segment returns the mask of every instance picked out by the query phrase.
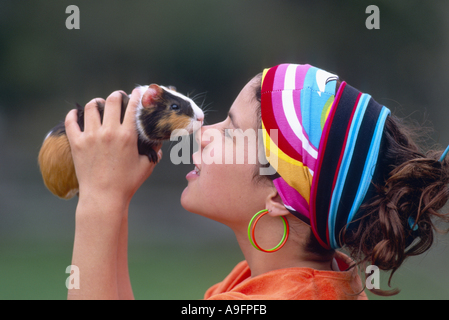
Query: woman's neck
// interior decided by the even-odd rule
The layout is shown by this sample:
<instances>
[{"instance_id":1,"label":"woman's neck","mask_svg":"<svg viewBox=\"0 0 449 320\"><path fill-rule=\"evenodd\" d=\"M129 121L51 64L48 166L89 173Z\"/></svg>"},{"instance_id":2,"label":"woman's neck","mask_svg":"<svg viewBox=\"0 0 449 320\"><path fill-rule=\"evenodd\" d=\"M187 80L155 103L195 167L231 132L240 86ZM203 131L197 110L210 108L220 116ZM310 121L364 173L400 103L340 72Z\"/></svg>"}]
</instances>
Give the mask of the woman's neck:
<instances>
[{"instance_id":1,"label":"woman's neck","mask_svg":"<svg viewBox=\"0 0 449 320\"><path fill-rule=\"evenodd\" d=\"M272 253L265 253L254 248L249 241L246 230L242 232L237 232L234 230L238 242L248 264L251 270L251 276L253 277L271 271L279 269L298 267L306 268L310 268L318 270L332 270L332 266L333 254L325 257L305 251L305 239L298 239L298 234L291 232L289 238L284 246L279 251Z\"/></svg>"}]
</instances>

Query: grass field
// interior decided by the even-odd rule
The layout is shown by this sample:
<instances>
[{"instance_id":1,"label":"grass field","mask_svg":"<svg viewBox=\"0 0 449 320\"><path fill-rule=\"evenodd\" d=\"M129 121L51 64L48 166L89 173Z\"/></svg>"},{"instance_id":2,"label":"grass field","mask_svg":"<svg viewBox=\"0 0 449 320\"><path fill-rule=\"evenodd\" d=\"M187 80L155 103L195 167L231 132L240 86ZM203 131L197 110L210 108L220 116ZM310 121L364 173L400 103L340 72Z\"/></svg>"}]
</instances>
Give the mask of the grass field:
<instances>
[{"instance_id":1,"label":"grass field","mask_svg":"<svg viewBox=\"0 0 449 320\"><path fill-rule=\"evenodd\" d=\"M212 248L201 250L197 248L155 247L134 246L129 249L129 266L135 299L190 299L197 300L202 298L207 288L223 279L235 264L242 259L241 254L238 250L231 252L221 248L217 251ZM65 271L71 260L72 244L41 244L23 243L7 247L3 246L0 251L0 299L65 299L67 292L65 282L68 276Z\"/></svg>"},{"instance_id":2,"label":"grass field","mask_svg":"<svg viewBox=\"0 0 449 320\"><path fill-rule=\"evenodd\" d=\"M178 299L182 300L187 299L197 300L202 298L205 290L225 277L236 263L242 259L241 253L231 245L214 247L189 246L183 245L177 246L155 247L139 244L130 246L129 255L130 274L134 292L135 299ZM65 299L67 290L65 286L65 281L69 275L65 273L66 267L70 264L72 243L17 243L9 245L3 242L0 248L0 299ZM442 255L446 250L437 249L425 258L417 258L408 262L394 277L392 287L400 287L400 294L387 299L449 299L449 279L446 275L447 255ZM381 274L381 289L388 289L386 283L389 275ZM380 298L368 293L370 300Z\"/></svg>"}]
</instances>

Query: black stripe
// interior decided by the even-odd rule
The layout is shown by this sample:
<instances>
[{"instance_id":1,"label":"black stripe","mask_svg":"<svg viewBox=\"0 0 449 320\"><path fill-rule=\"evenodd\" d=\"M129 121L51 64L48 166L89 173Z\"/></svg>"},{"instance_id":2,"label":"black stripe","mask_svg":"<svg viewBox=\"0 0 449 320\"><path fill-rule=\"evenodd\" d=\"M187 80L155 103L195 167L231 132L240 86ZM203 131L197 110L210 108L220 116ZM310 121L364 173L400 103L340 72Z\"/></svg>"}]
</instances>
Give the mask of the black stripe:
<instances>
[{"instance_id":1,"label":"black stripe","mask_svg":"<svg viewBox=\"0 0 449 320\"><path fill-rule=\"evenodd\" d=\"M337 240L341 231L345 226L358 189L367 157L380 113L383 107L372 98L371 98L366 109L357 138L349 169L347 174L338 208L335 225L335 233Z\"/></svg>"},{"instance_id":2,"label":"black stripe","mask_svg":"<svg viewBox=\"0 0 449 320\"><path fill-rule=\"evenodd\" d=\"M332 186L340 155L345 139L345 134L351 118L352 112L358 96L360 92L352 87L346 84L345 88L341 95L333 120L330 127L326 147L322 159L316 192L315 206L316 214L316 225L319 236L325 243L327 238L326 234L328 217L330 202L332 195Z\"/></svg>"},{"instance_id":3,"label":"black stripe","mask_svg":"<svg viewBox=\"0 0 449 320\"><path fill-rule=\"evenodd\" d=\"M295 210L291 210L287 208L286 208L289 212L297 218L304 222L305 223L310 226L311 224L310 219Z\"/></svg>"}]
</instances>

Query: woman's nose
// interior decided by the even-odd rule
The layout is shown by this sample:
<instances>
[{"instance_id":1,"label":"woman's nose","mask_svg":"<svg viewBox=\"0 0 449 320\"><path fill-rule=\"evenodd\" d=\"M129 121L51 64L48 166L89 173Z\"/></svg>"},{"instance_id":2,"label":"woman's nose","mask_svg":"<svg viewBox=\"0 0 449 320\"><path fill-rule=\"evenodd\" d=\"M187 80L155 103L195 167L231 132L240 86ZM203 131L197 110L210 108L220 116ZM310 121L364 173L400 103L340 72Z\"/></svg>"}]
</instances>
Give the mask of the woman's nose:
<instances>
[{"instance_id":1,"label":"woman's nose","mask_svg":"<svg viewBox=\"0 0 449 320\"><path fill-rule=\"evenodd\" d=\"M206 146L204 145L206 141L204 141L203 136L204 133L208 126L203 126L198 130L196 131L195 136L195 140L200 147L200 148L204 148ZM206 144L207 146L207 143Z\"/></svg>"},{"instance_id":2,"label":"woman's nose","mask_svg":"<svg viewBox=\"0 0 449 320\"><path fill-rule=\"evenodd\" d=\"M195 133L195 140L199 146L203 149L211 142L210 135L208 132L209 130L213 130L215 126L211 125L207 125L209 126L203 126L198 130Z\"/></svg>"}]
</instances>

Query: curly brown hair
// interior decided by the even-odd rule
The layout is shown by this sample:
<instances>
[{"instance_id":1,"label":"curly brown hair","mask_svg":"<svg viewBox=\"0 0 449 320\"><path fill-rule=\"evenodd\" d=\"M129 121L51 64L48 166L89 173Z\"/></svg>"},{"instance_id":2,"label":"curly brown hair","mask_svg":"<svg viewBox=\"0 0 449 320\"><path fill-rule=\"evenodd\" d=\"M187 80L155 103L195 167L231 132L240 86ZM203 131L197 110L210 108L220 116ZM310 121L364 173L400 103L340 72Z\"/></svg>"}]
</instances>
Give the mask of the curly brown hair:
<instances>
[{"instance_id":1,"label":"curly brown hair","mask_svg":"<svg viewBox=\"0 0 449 320\"><path fill-rule=\"evenodd\" d=\"M437 221L449 222L449 215L437 212L449 201L449 163L445 161L438 161L443 151L431 150L427 152L422 151L413 138L417 135L418 129L405 125L402 120L394 116L388 116L384 131L384 139L377 168L378 174L374 177L372 182L376 190L373 196L366 200L358 214L359 218L354 221L341 232L340 240L350 252L352 257L359 263L367 263L378 266L380 270L391 271L389 284L394 273L402 264L407 257L419 255L427 251L434 242L434 231L440 231L437 226ZM386 295L395 294L397 290L387 291L377 291L377 293Z\"/></svg>"},{"instance_id":2,"label":"curly brown hair","mask_svg":"<svg viewBox=\"0 0 449 320\"><path fill-rule=\"evenodd\" d=\"M437 226L437 221L449 223L449 214L443 214L438 212L446 203L449 199L449 161L438 161L444 151L440 150L431 150L425 153L417 142L425 131L418 127L407 124L402 120L390 114L386 121L378 160L369 195L365 199L354 220L340 231L339 238L340 245L348 250L355 263L352 267L359 265L376 265L379 269L391 272L388 284L390 285L393 274L400 267L407 257L419 255L427 251L434 242L434 231L442 231ZM327 250L319 246L318 242L311 231L311 238L305 249L320 255L327 255L332 254L334 250ZM259 104L257 112L259 129L261 127L261 115L260 111L261 91L260 82L256 81L259 85L255 88L255 97ZM371 289L373 293L380 295L393 295L400 291L396 289L387 291ZM258 176L259 179L270 179L270 176ZM261 73L255 77L261 80ZM342 82L338 81L336 91Z\"/></svg>"}]
</instances>

